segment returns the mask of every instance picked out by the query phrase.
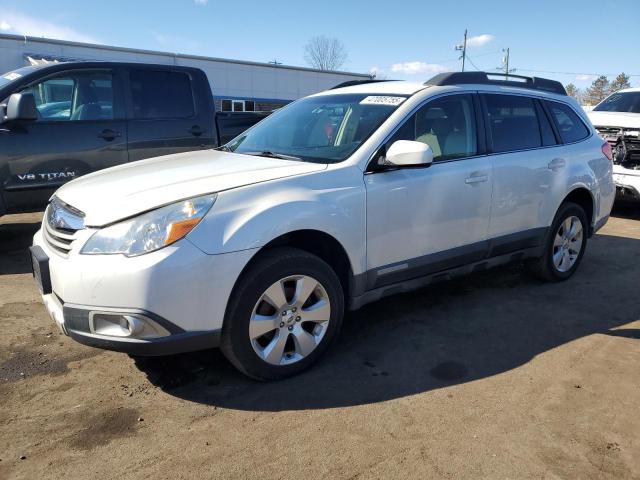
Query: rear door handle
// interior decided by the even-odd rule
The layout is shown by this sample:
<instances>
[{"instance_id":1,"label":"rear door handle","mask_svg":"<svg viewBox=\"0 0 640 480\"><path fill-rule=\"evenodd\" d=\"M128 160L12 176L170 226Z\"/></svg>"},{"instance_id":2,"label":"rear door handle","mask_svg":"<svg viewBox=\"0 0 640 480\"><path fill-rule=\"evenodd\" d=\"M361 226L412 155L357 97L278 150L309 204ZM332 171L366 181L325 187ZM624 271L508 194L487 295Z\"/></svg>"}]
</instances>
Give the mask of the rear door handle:
<instances>
[{"instance_id":1,"label":"rear door handle","mask_svg":"<svg viewBox=\"0 0 640 480\"><path fill-rule=\"evenodd\" d=\"M120 132L117 132L113 130L109 129L105 129L98 134L98 137L103 139L107 141L111 141L115 139L116 138L121 136Z\"/></svg>"},{"instance_id":2,"label":"rear door handle","mask_svg":"<svg viewBox=\"0 0 640 480\"><path fill-rule=\"evenodd\" d=\"M187 131L190 133L195 136L199 136L203 134L204 132L204 130L198 125L194 125Z\"/></svg>"},{"instance_id":3,"label":"rear door handle","mask_svg":"<svg viewBox=\"0 0 640 480\"><path fill-rule=\"evenodd\" d=\"M554 158L548 165L548 169L552 170L553 171L558 171L564 168L566 164L566 162L564 158Z\"/></svg>"},{"instance_id":4,"label":"rear door handle","mask_svg":"<svg viewBox=\"0 0 640 480\"><path fill-rule=\"evenodd\" d=\"M480 172L477 172L470 175L470 176L465 179L465 183L468 184L475 184L485 182L489 181L488 180L488 175L479 173Z\"/></svg>"}]
</instances>

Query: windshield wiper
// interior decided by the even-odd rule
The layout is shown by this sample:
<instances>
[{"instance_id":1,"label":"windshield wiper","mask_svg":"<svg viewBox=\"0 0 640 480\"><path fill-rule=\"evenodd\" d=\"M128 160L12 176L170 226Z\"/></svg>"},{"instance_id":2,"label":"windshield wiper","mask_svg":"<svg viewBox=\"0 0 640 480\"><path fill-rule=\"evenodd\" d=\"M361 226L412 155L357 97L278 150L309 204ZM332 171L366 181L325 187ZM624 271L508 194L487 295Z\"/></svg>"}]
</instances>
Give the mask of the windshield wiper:
<instances>
[{"instance_id":1,"label":"windshield wiper","mask_svg":"<svg viewBox=\"0 0 640 480\"><path fill-rule=\"evenodd\" d=\"M301 161L303 160L299 157L278 153L270 151L262 151L260 152L238 152L246 155L259 156L263 156L263 157L280 159L297 161Z\"/></svg>"},{"instance_id":2,"label":"windshield wiper","mask_svg":"<svg viewBox=\"0 0 640 480\"><path fill-rule=\"evenodd\" d=\"M232 152L231 148L226 145L222 145L213 149L215 150L228 152Z\"/></svg>"}]
</instances>

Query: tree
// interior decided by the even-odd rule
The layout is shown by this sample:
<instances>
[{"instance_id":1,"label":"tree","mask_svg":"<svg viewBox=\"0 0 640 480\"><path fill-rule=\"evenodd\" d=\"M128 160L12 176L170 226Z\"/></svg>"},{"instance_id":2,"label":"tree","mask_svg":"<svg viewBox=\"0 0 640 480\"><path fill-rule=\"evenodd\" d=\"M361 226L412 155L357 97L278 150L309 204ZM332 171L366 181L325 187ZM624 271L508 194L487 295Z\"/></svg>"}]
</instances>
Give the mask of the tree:
<instances>
[{"instance_id":1,"label":"tree","mask_svg":"<svg viewBox=\"0 0 640 480\"><path fill-rule=\"evenodd\" d=\"M323 36L317 36L310 39L305 48L305 59L308 64L317 69L331 71L339 69L345 62L347 58L346 50L342 42L336 38L330 38Z\"/></svg>"},{"instance_id":2,"label":"tree","mask_svg":"<svg viewBox=\"0 0 640 480\"><path fill-rule=\"evenodd\" d=\"M630 88L630 77L624 73L620 73L611 84L608 92L613 93L621 89Z\"/></svg>"},{"instance_id":3,"label":"tree","mask_svg":"<svg viewBox=\"0 0 640 480\"><path fill-rule=\"evenodd\" d=\"M568 95L574 98L580 103L581 103L582 97L582 93L578 87L572 83L568 84L565 88L566 90Z\"/></svg>"},{"instance_id":4,"label":"tree","mask_svg":"<svg viewBox=\"0 0 640 480\"><path fill-rule=\"evenodd\" d=\"M586 91L584 98L586 104L591 105L596 105L602 101L609 93L610 83L606 76L602 75L595 79L590 87Z\"/></svg>"}]
</instances>

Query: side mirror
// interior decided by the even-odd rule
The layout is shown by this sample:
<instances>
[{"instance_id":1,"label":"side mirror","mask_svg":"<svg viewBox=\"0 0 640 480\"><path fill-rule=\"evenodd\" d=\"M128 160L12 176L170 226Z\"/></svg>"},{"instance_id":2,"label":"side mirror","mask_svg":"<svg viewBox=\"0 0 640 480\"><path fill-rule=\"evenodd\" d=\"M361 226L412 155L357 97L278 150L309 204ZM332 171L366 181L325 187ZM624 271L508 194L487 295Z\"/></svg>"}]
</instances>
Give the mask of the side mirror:
<instances>
[{"instance_id":1,"label":"side mirror","mask_svg":"<svg viewBox=\"0 0 640 480\"><path fill-rule=\"evenodd\" d=\"M391 145L386 154L386 161L397 166L428 166L432 164L433 160L433 152L430 146L424 143L416 141L398 140Z\"/></svg>"},{"instance_id":2,"label":"side mirror","mask_svg":"<svg viewBox=\"0 0 640 480\"><path fill-rule=\"evenodd\" d=\"M6 114L3 118L4 122L29 121L33 121L38 119L38 112L36 106L35 99L32 93L14 93L9 98L6 107Z\"/></svg>"}]
</instances>

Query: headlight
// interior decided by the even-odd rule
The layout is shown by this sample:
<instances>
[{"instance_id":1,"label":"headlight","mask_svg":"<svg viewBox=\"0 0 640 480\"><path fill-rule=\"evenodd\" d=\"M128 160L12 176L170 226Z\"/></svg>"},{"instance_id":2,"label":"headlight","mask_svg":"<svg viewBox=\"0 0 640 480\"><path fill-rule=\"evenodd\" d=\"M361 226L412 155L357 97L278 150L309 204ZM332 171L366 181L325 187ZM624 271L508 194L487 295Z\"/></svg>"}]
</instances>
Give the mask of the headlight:
<instances>
[{"instance_id":1,"label":"headlight","mask_svg":"<svg viewBox=\"0 0 640 480\"><path fill-rule=\"evenodd\" d=\"M213 194L183 201L157 209L125 221L109 226L98 231L92 236L81 250L81 254L123 254L129 257L145 254L160 249L173 243L187 235L201 220L215 202L217 195Z\"/></svg>"}]
</instances>

